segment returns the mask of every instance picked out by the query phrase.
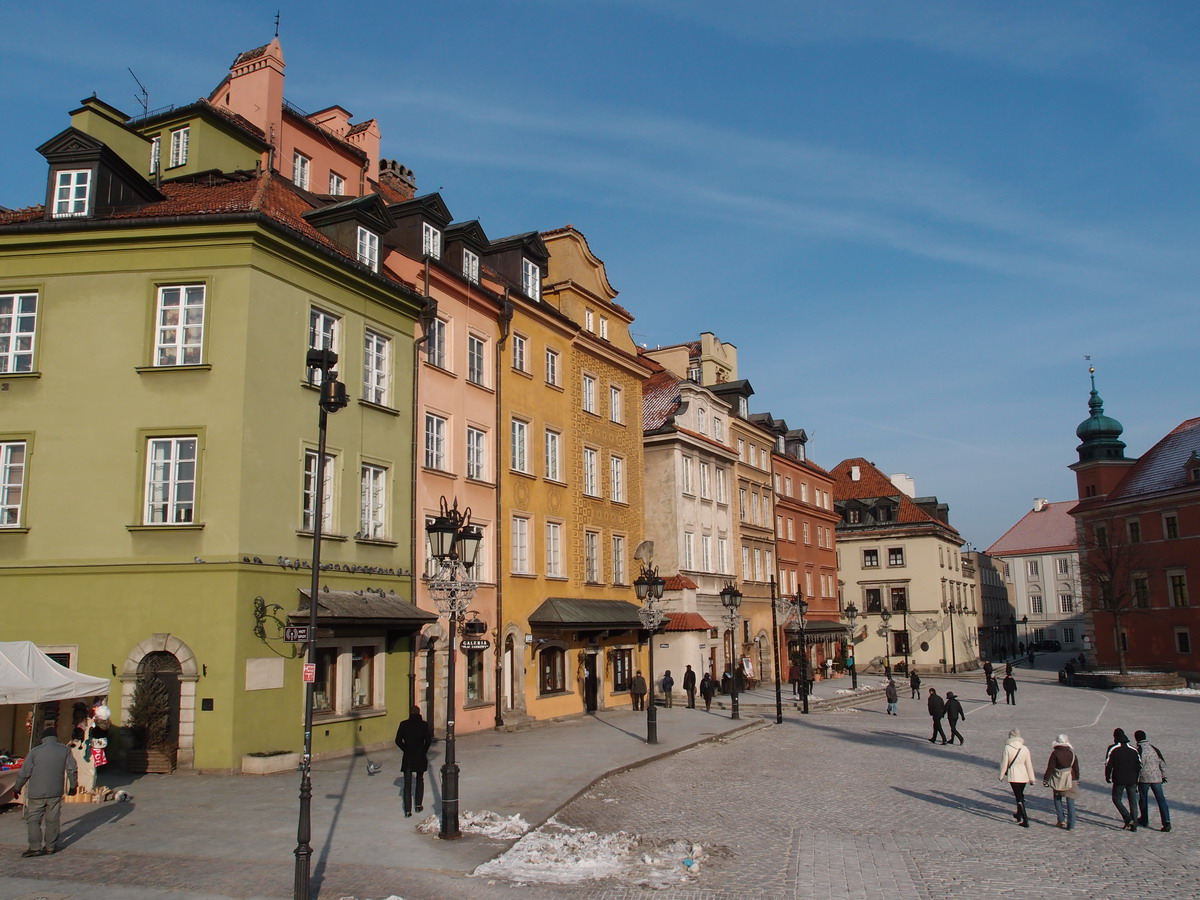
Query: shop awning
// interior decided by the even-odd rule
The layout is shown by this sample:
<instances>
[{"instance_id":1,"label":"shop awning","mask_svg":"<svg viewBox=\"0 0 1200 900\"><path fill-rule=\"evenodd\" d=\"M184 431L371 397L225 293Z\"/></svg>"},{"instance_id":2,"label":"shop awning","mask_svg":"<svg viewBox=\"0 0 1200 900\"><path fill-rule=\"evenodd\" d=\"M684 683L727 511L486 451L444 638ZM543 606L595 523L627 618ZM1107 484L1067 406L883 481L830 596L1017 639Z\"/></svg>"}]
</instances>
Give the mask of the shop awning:
<instances>
[{"instance_id":1,"label":"shop awning","mask_svg":"<svg viewBox=\"0 0 1200 900\"><path fill-rule=\"evenodd\" d=\"M642 628L638 613L639 606L631 602L619 600L601 600L570 598L548 598L528 617L531 628L563 630L567 629L584 630L626 630Z\"/></svg>"},{"instance_id":2,"label":"shop awning","mask_svg":"<svg viewBox=\"0 0 1200 900\"><path fill-rule=\"evenodd\" d=\"M824 643L828 641L846 639L848 632L847 626L841 623L829 621L807 621L804 631L806 644L813 644Z\"/></svg>"},{"instance_id":3,"label":"shop awning","mask_svg":"<svg viewBox=\"0 0 1200 900\"><path fill-rule=\"evenodd\" d=\"M106 695L111 691L110 679L91 676L63 667L44 653L32 642L24 641L0 642L0 704L27 704Z\"/></svg>"},{"instance_id":4,"label":"shop awning","mask_svg":"<svg viewBox=\"0 0 1200 900\"><path fill-rule=\"evenodd\" d=\"M322 625L357 625L407 628L414 631L426 624L436 621L438 617L434 614L421 609L393 593L368 590L357 591L321 590L318 594L317 621ZM303 601L300 608L288 614L291 621L301 624L309 620L310 611L308 605L310 589L299 589Z\"/></svg>"}]
</instances>

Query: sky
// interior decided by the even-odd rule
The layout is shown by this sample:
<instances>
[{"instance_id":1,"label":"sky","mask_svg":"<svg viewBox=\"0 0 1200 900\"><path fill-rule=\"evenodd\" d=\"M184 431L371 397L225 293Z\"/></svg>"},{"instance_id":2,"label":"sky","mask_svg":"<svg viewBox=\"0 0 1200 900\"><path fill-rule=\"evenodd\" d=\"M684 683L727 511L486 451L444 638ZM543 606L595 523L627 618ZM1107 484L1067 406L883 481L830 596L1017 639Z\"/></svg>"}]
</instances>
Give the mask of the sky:
<instances>
[{"instance_id":1,"label":"sky","mask_svg":"<svg viewBox=\"0 0 1200 900\"><path fill-rule=\"evenodd\" d=\"M69 112L92 93L132 115L141 112L136 78L149 90L149 109L192 101L214 89L238 53L270 41L279 11L288 101L310 112L336 104L380 124L383 154L414 170L419 193L439 191L457 221L479 219L490 238L572 224L585 234L634 321L634 339L650 348L690 340L707 330L738 348L739 373L755 390L750 407L808 431L810 458L827 469L852 456L915 478L918 495L938 495L965 541L984 550L1041 498L1074 498L1075 427L1087 416L1089 355L1107 413L1123 423L1128 456L1140 456L1173 427L1200 412L1195 401L1200 271L1200 53L1200 5L1193 2L761 2L736 4L692 0L450 0L421 4L362 2L338 10L317 2L206 2L183 18L158 4L131 2L26 4L0 0L4 70L0 117L0 205L18 207L42 202L47 165L34 148L67 126Z\"/></svg>"}]
</instances>

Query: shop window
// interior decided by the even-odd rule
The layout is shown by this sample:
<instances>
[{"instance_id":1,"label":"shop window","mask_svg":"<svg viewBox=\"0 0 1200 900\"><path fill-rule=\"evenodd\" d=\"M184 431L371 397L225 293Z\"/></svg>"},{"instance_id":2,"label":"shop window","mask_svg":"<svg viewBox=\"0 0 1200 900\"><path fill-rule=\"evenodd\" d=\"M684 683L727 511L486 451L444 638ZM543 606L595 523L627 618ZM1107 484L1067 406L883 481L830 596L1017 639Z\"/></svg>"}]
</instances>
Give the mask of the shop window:
<instances>
[{"instance_id":1,"label":"shop window","mask_svg":"<svg viewBox=\"0 0 1200 900\"><path fill-rule=\"evenodd\" d=\"M466 696L466 701L482 701L486 699L484 675L485 671L484 661L485 651L478 649L465 650Z\"/></svg>"},{"instance_id":2,"label":"shop window","mask_svg":"<svg viewBox=\"0 0 1200 900\"><path fill-rule=\"evenodd\" d=\"M628 649L613 650L611 655L612 663L613 692L627 692L630 687L632 663L632 651Z\"/></svg>"},{"instance_id":3,"label":"shop window","mask_svg":"<svg viewBox=\"0 0 1200 900\"><path fill-rule=\"evenodd\" d=\"M358 646L351 649L351 671L352 679L351 708L356 709L369 708L374 706L374 668L375 648L368 646Z\"/></svg>"},{"instance_id":4,"label":"shop window","mask_svg":"<svg viewBox=\"0 0 1200 900\"><path fill-rule=\"evenodd\" d=\"M557 647L543 649L539 654L539 663L538 667L539 681L539 692L544 694L561 692L565 691L565 652L563 648Z\"/></svg>"},{"instance_id":5,"label":"shop window","mask_svg":"<svg viewBox=\"0 0 1200 900\"><path fill-rule=\"evenodd\" d=\"M336 694L337 683L336 676L337 652L336 648L317 648L316 655L316 672L313 693L313 706L314 712L333 712Z\"/></svg>"}]
</instances>

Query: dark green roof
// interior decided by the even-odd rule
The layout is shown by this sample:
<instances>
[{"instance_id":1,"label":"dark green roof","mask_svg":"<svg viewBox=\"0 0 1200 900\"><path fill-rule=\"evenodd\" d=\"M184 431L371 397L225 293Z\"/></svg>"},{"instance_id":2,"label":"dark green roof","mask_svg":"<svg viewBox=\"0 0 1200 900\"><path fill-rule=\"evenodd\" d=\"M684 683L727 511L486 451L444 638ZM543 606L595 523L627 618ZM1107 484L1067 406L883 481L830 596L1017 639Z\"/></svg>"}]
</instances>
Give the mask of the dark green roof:
<instances>
[{"instance_id":1,"label":"dark green roof","mask_svg":"<svg viewBox=\"0 0 1200 900\"><path fill-rule=\"evenodd\" d=\"M559 628L567 627L642 628L638 615L638 606L632 602L620 600L599 600L572 598L547 598L529 617L529 625Z\"/></svg>"}]
</instances>

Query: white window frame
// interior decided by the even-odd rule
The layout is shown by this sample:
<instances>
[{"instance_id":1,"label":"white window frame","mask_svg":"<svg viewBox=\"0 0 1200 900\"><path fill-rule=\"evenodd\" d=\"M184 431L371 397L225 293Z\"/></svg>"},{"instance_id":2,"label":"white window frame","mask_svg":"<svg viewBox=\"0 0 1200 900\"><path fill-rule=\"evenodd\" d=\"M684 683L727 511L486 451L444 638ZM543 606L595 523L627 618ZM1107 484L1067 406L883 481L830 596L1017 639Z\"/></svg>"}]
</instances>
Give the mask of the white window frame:
<instances>
[{"instance_id":1,"label":"white window frame","mask_svg":"<svg viewBox=\"0 0 1200 900\"><path fill-rule=\"evenodd\" d=\"M468 334L467 343L467 379L469 383L481 386L486 386L487 361L487 341L483 338L473 334Z\"/></svg>"},{"instance_id":2,"label":"white window frame","mask_svg":"<svg viewBox=\"0 0 1200 900\"><path fill-rule=\"evenodd\" d=\"M700 538L700 549L701 571L708 573L713 572L712 545L712 536L707 534L702 534Z\"/></svg>"},{"instance_id":3,"label":"white window frame","mask_svg":"<svg viewBox=\"0 0 1200 900\"><path fill-rule=\"evenodd\" d=\"M478 284L480 280L480 260L479 255L468 249L464 248L463 251L462 264L463 274L467 281L474 284Z\"/></svg>"},{"instance_id":4,"label":"white window frame","mask_svg":"<svg viewBox=\"0 0 1200 900\"><path fill-rule=\"evenodd\" d=\"M156 135L151 138L149 169L149 174L153 175L157 173L160 165L161 149L161 135Z\"/></svg>"},{"instance_id":5,"label":"white window frame","mask_svg":"<svg viewBox=\"0 0 1200 900\"><path fill-rule=\"evenodd\" d=\"M615 423L620 424L623 422L623 393L621 387L614 385L610 385L610 420Z\"/></svg>"},{"instance_id":6,"label":"white window frame","mask_svg":"<svg viewBox=\"0 0 1200 900\"><path fill-rule=\"evenodd\" d=\"M710 499L711 481L710 473L711 471L710 464L702 461L699 465L699 494L702 499Z\"/></svg>"},{"instance_id":7,"label":"white window frame","mask_svg":"<svg viewBox=\"0 0 1200 900\"><path fill-rule=\"evenodd\" d=\"M310 317L308 345L310 349L329 349L340 356L340 318L313 305L310 309ZM320 385L323 375L321 369L308 369L308 384Z\"/></svg>"},{"instance_id":8,"label":"white window frame","mask_svg":"<svg viewBox=\"0 0 1200 900\"><path fill-rule=\"evenodd\" d=\"M88 215L90 207L91 169L59 170L56 174L55 185L54 218L84 217Z\"/></svg>"},{"instance_id":9,"label":"white window frame","mask_svg":"<svg viewBox=\"0 0 1200 900\"><path fill-rule=\"evenodd\" d=\"M440 369L447 370L447 322L439 317L434 317L430 321L425 337L426 362Z\"/></svg>"},{"instance_id":10,"label":"white window frame","mask_svg":"<svg viewBox=\"0 0 1200 900\"><path fill-rule=\"evenodd\" d=\"M540 266L530 260L522 258L522 291L530 298L534 300L541 300L541 271Z\"/></svg>"},{"instance_id":11,"label":"white window frame","mask_svg":"<svg viewBox=\"0 0 1200 900\"><path fill-rule=\"evenodd\" d=\"M1056 562L1058 574L1064 576L1069 576L1071 573L1070 557L1059 557Z\"/></svg>"},{"instance_id":12,"label":"white window frame","mask_svg":"<svg viewBox=\"0 0 1200 900\"><path fill-rule=\"evenodd\" d=\"M442 235L441 231L429 222L422 222L422 254L431 258L440 260L442 253Z\"/></svg>"},{"instance_id":13,"label":"white window frame","mask_svg":"<svg viewBox=\"0 0 1200 900\"><path fill-rule=\"evenodd\" d=\"M594 323L594 312L590 309L585 309L585 319L584 328L589 332L595 332Z\"/></svg>"},{"instance_id":14,"label":"white window frame","mask_svg":"<svg viewBox=\"0 0 1200 900\"><path fill-rule=\"evenodd\" d=\"M357 226L357 261L367 266L374 272L378 272L379 244L379 236L363 226Z\"/></svg>"},{"instance_id":15,"label":"white window frame","mask_svg":"<svg viewBox=\"0 0 1200 900\"><path fill-rule=\"evenodd\" d=\"M170 150L169 167L185 166L189 158L190 126L184 126L170 131Z\"/></svg>"},{"instance_id":16,"label":"white window frame","mask_svg":"<svg viewBox=\"0 0 1200 900\"><path fill-rule=\"evenodd\" d=\"M611 559L612 583L622 585L627 583L625 555L625 537L621 535L611 535Z\"/></svg>"},{"instance_id":17,"label":"white window frame","mask_svg":"<svg viewBox=\"0 0 1200 900\"><path fill-rule=\"evenodd\" d=\"M467 463L466 478L483 481L487 479L487 432L483 429L468 425L466 439Z\"/></svg>"},{"instance_id":18,"label":"white window frame","mask_svg":"<svg viewBox=\"0 0 1200 900\"><path fill-rule=\"evenodd\" d=\"M1030 613L1034 615L1044 615L1044 599L1042 595L1038 594L1031 594L1029 597Z\"/></svg>"},{"instance_id":19,"label":"white window frame","mask_svg":"<svg viewBox=\"0 0 1200 900\"><path fill-rule=\"evenodd\" d=\"M301 531L312 533L315 519L315 489L317 462L319 454L317 450L309 449L305 451L301 512ZM334 485L336 465L336 455L326 452L324 477L322 481L322 533L329 533L333 532L334 512Z\"/></svg>"},{"instance_id":20,"label":"white window frame","mask_svg":"<svg viewBox=\"0 0 1200 900\"><path fill-rule=\"evenodd\" d=\"M528 439L529 425L527 421L515 417L510 420L510 468L514 471L530 475L529 460L529 443Z\"/></svg>"},{"instance_id":21,"label":"white window frame","mask_svg":"<svg viewBox=\"0 0 1200 900\"><path fill-rule=\"evenodd\" d=\"M585 374L582 376L581 393L581 401L583 411L591 414L596 414L596 377Z\"/></svg>"},{"instance_id":22,"label":"white window frame","mask_svg":"<svg viewBox=\"0 0 1200 900\"><path fill-rule=\"evenodd\" d=\"M448 451L449 419L434 412L426 411L424 419L424 466L429 469L445 472L449 471L448 464Z\"/></svg>"},{"instance_id":23,"label":"white window frame","mask_svg":"<svg viewBox=\"0 0 1200 900\"><path fill-rule=\"evenodd\" d=\"M292 180L295 185L302 189L307 190L309 186L311 167L311 158L297 150L294 150L293 157L293 169Z\"/></svg>"},{"instance_id":24,"label":"white window frame","mask_svg":"<svg viewBox=\"0 0 1200 900\"><path fill-rule=\"evenodd\" d=\"M553 429L547 428L544 433L544 455L545 479L553 481L561 481L561 433Z\"/></svg>"},{"instance_id":25,"label":"white window frame","mask_svg":"<svg viewBox=\"0 0 1200 900\"><path fill-rule=\"evenodd\" d=\"M720 417L714 416L712 421L713 425L713 437L718 441L724 443L724 420Z\"/></svg>"},{"instance_id":26,"label":"white window frame","mask_svg":"<svg viewBox=\"0 0 1200 900\"><path fill-rule=\"evenodd\" d=\"M582 457L583 481L583 494L593 497L599 496L598 473L598 450L584 447Z\"/></svg>"},{"instance_id":27,"label":"white window frame","mask_svg":"<svg viewBox=\"0 0 1200 900\"><path fill-rule=\"evenodd\" d=\"M722 467L716 467L716 502L720 504L724 504L728 502L728 477L727 470Z\"/></svg>"},{"instance_id":28,"label":"white window frame","mask_svg":"<svg viewBox=\"0 0 1200 900\"><path fill-rule=\"evenodd\" d=\"M1026 560L1027 577L1034 578L1040 577L1040 561L1035 559Z\"/></svg>"},{"instance_id":29,"label":"white window frame","mask_svg":"<svg viewBox=\"0 0 1200 900\"><path fill-rule=\"evenodd\" d=\"M1067 593L1060 593L1058 596L1060 613L1068 614L1075 612L1075 604L1074 595Z\"/></svg>"},{"instance_id":30,"label":"white window frame","mask_svg":"<svg viewBox=\"0 0 1200 900\"><path fill-rule=\"evenodd\" d=\"M0 350L0 374L32 372L38 322L39 293L35 292L0 293L0 341L4 348Z\"/></svg>"},{"instance_id":31,"label":"white window frame","mask_svg":"<svg viewBox=\"0 0 1200 900\"><path fill-rule=\"evenodd\" d=\"M609 321L606 316L601 315L599 318L599 335L601 339L608 340L609 333L608 328Z\"/></svg>"},{"instance_id":32,"label":"white window frame","mask_svg":"<svg viewBox=\"0 0 1200 900\"><path fill-rule=\"evenodd\" d=\"M345 193L345 179L340 175L330 170L329 177L329 188L328 193L333 196L343 196Z\"/></svg>"},{"instance_id":33,"label":"white window frame","mask_svg":"<svg viewBox=\"0 0 1200 900\"><path fill-rule=\"evenodd\" d=\"M693 478L693 461L692 457L684 455L681 459L682 464L681 477L681 489L682 493L691 495L694 491Z\"/></svg>"},{"instance_id":34,"label":"white window frame","mask_svg":"<svg viewBox=\"0 0 1200 900\"><path fill-rule=\"evenodd\" d=\"M173 437L149 437L146 443L145 496L143 524L174 526L194 524L197 501L199 439L196 434Z\"/></svg>"},{"instance_id":35,"label":"white window frame","mask_svg":"<svg viewBox=\"0 0 1200 900\"><path fill-rule=\"evenodd\" d=\"M523 373L527 373L528 357L527 353L528 345L528 338L519 334L514 334L512 337L512 368Z\"/></svg>"},{"instance_id":36,"label":"white window frame","mask_svg":"<svg viewBox=\"0 0 1200 900\"><path fill-rule=\"evenodd\" d=\"M563 526L561 522L548 520L545 524L545 556L546 578L564 578L565 574L563 569L562 540Z\"/></svg>"},{"instance_id":37,"label":"white window frame","mask_svg":"<svg viewBox=\"0 0 1200 900\"><path fill-rule=\"evenodd\" d=\"M203 362L204 329L206 309L206 286L202 284L159 285L157 293L154 367L164 367L198 365Z\"/></svg>"},{"instance_id":38,"label":"white window frame","mask_svg":"<svg viewBox=\"0 0 1200 900\"><path fill-rule=\"evenodd\" d=\"M364 332L363 385L363 400L382 406L388 406L390 402L390 373L391 341L389 337L368 327Z\"/></svg>"},{"instance_id":39,"label":"white window frame","mask_svg":"<svg viewBox=\"0 0 1200 900\"><path fill-rule=\"evenodd\" d=\"M21 528L23 521L23 510L25 494L25 478L28 455L28 446L26 440L0 441L0 528Z\"/></svg>"},{"instance_id":40,"label":"white window frame","mask_svg":"<svg viewBox=\"0 0 1200 900\"><path fill-rule=\"evenodd\" d=\"M555 386L560 386L561 369L560 364L560 355L558 351L547 347L545 354L545 369L546 371L545 380L547 384Z\"/></svg>"},{"instance_id":41,"label":"white window frame","mask_svg":"<svg viewBox=\"0 0 1200 900\"><path fill-rule=\"evenodd\" d=\"M728 572L729 555L728 552L728 539L723 537L718 537L716 544L717 557L716 562L718 567L717 572L723 574Z\"/></svg>"},{"instance_id":42,"label":"white window frame","mask_svg":"<svg viewBox=\"0 0 1200 900\"><path fill-rule=\"evenodd\" d=\"M386 540L388 533L388 506L387 502L388 486L388 471L387 467L371 463L362 463L360 474L360 538L370 540Z\"/></svg>"},{"instance_id":43,"label":"white window frame","mask_svg":"<svg viewBox=\"0 0 1200 900\"><path fill-rule=\"evenodd\" d=\"M686 530L683 535L683 569L691 571L695 571L695 533Z\"/></svg>"},{"instance_id":44,"label":"white window frame","mask_svg":"<svg viewBox=\"0 0 1200 900\"><path fill-rule=\"evenodd\" d=\"M586 583L593 584L599 583L601 566L600 555L600 532L587 529L584 533L584 579Z\"/></svg>"},{"instance_id":45,"label":"white window frame","mask_svg":"<svg viewBox=\"0 0 1200 900\"><path fill-rule=\"evenodd\" d=\"M510 564L512 573L520 575L531 574L529 556L528 532L530 519L526 516L512 515L510 525Z\"/></svg>"},{"instance_id":46,"label":"white window frame","mask_svg":"<svg viewBox=\"0 0 1200 900\"><path fill-rule=\"evenodd\" d=\"M610 456L610 492L612 501L621 503L625 502L624 465L624 459L618 456Z\"/></svg>"}]
</instances>

